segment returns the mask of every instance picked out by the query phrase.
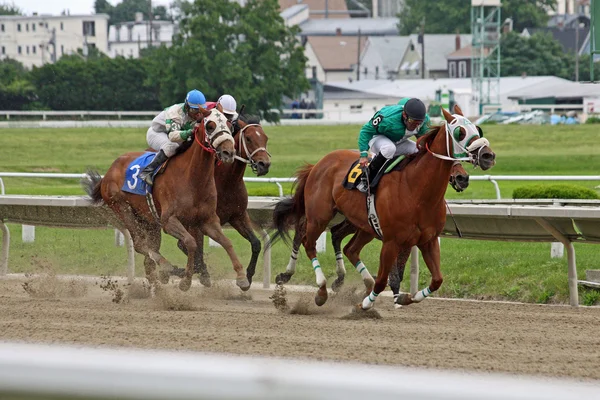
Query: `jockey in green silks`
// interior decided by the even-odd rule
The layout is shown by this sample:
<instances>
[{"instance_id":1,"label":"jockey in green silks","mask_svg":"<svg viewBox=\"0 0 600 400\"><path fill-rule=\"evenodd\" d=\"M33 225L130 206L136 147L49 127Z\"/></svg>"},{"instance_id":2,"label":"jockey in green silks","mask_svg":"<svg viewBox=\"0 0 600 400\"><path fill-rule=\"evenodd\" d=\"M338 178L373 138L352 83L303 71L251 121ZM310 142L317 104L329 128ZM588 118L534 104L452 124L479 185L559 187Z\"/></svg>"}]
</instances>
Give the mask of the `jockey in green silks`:
<instances>
[{"instance_id":1,"label":"jockey in green silks","mask_svg":"<svg viewBox=\"0 0 600 400\"><path fill-rule=\"evenodd\" d=\"M358 140L358 144L360 152L360 166L365 167L368 163L368 172L369 182L372 182L379 171L393 156L414 154L418 151L416 143L409 138L413 136L419 137L425 134L430 127L430 119L426 112L426 107L421 100L414 98L403 98L395 105L387 106L376 112L372 118L361 128ZM368 154L369 149L377 155L369 163ZM358 188L366 192L366 183L363 188Z\"/></svg>"}]
</instances>

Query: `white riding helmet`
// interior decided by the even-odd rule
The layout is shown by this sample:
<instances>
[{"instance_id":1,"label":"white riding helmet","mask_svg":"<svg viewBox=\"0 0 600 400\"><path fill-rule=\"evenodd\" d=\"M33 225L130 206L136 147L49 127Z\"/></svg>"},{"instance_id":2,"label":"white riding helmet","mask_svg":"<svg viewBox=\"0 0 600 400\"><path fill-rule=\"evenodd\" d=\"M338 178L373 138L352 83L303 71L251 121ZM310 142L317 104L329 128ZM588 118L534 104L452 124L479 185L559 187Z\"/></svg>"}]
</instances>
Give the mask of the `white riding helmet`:
<instances>
[{"instance_id":1,"label":"white riding helmet","mask_svg":"<svg viewBox=\"0 0 600 400\"><path fill-rule=\"evenodd\" d=\"M237 115L237 103L234 97L230 95L226 94L220 97L217 102L219 104L222 106L224 115L225 114L229 114L235 116Z\"/></svg>"}]
</instances>

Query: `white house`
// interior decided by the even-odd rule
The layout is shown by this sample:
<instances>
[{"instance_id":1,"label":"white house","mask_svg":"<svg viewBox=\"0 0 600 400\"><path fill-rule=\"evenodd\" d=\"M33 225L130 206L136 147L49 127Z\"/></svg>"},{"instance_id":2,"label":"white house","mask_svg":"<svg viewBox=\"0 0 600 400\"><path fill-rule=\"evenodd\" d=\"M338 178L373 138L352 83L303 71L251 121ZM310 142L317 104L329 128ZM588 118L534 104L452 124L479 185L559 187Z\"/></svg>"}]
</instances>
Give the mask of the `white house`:
<instances>
[{"instance_id":1,"label":"white house","mask_svg":"<svg viewBox=\"0 0 600 400\"><path fill-rule=\"evenodd\" d=\"M170 46L177 28L175 24L169 21L155 20L150 24L148 20L143 20L143 14L138 12L134 21L111 25L108 32L108 43L109 49L108 54L112 57L121 56L135 58L139 57L140 50L152 46L156 47L163 45Z\"/></svg>"},{"instance_id":2,"label":"white house","mask_svg":"<svg viewBox=\"0 0 600 400\"><path fill-rule=\"evenodd\" d=\"M12 58L18 61L28 68L54 62L64 55L72 54L78 50L88 47L94 47L104 53L108 53L108 46L107 33L109 16L105 14L83 15L63 15L57 16L35 14L31 16L0 16L0 59Z\"/></svg>"}]
</instances>

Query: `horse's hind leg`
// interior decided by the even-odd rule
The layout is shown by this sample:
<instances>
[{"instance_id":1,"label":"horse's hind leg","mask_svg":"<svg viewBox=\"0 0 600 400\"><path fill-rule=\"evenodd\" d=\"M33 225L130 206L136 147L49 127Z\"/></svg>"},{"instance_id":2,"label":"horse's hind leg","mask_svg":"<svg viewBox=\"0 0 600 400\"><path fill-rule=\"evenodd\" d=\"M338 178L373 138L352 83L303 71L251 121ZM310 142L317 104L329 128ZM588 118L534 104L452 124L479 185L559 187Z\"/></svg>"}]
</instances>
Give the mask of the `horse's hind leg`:
<instances>
[{"instance_id":1,"label":"horse's hind leg","mask_svg":"<svg viewBox=\"0 0 600 400\"><path fill-rule=\"evenodd\" d=\"M366 288L367 295L372 291L375 283L373 278L367 269L365 265L360 259L360 253L364 246L372 240L373 236L369 233L358 230L355 234L344 248L344 252L346 256L355 266L356 270L360 273Z\"/></svg>"},{"instance_id":2,"label":"horse's hind leg","mask_svg":"<svg viewBox=\"0 0 600 400\"><path fill-rule=\"evenodd\" d=\"M299 250L302 240L304 228L303 226L296 228L295 234L293 240L293 246L289 261L285 272L278 274L275 279L277 285L281 285L287 283L291 278L295 272L296 268Z\"/></svg>"},{"instance_id":3,"label":"horse's hind leg","mask_svg":"<svg viewBox=\"0 0 600 400\"><path fill-rule=\"evenodd\" d=\"M395 308L399 308L402 306L399 302L400 289L400 285L403 279L406 263L410 254L410 249L408 250L404 250L399 253L394 266L391 270L389 275L388 282L389 286L393 293L394 297L394 302Z\"/></svg>"},{"instance_id":4,"label":"horse's hind leg","mask_svg":"<svg viewBox=\"0 0 600 400\"><path fill-rule=\"evenodd\" d=\"M178 239L182 240L186 248L188 256L188 259L186 267L185 275L180 282L179 287L182 291L186 291L190 289L193 273L194 261L197 245L195 238L190 234L178 219L174 216L171 216L162 221L163 228L165 232Z\"/></svg>"},{"instance_id":5,"label":"horse's hind leg","mask_svg":"<svg viewBox=\"0 0 600 400\"><path fill-rule=\"evenodd\" d=\"M256 265L261 249L261 242L256 236L252 228L252 224L246 211L244 214L236 218L230 219L229 224L235 229L247 240L250 242L252 252L251 259L247 268L246 276L250 284L252 283L252 279L255 273Z\"/></svg>"},{"instance_id":6,"label":"horse's hind leg","mask_svg":"<svg viewBox=\"0 0 600 400\"><path fill-rule=\"evenodd\" d=\"M341 241L347 236L356 232L356 228L347 220L345 220L340 223L332 227L330 231L332 238L332 244L335 252L336 260L336 267L337 279L332 284L332 290L336 292L343 286L346 272L343 258L343 254L341 250Z\"/></svg>"},{"instance_id":7,"label":"horse's hind leg","mask_svg":"<svg viewBox=\"0 0 600 400\"><path fill-rule=\"evenodd\" d=\"M224 234L221 227L219 217L215 214L212 218L204 223L201 228L204 233L222 246L226 251L233 265L233 267L237 275L236 279L236 283L243 291L247 291L250 287L250 283L245 273L244 275L243 267L233 248L231 242Z\"/></svg>"}]
</instances>

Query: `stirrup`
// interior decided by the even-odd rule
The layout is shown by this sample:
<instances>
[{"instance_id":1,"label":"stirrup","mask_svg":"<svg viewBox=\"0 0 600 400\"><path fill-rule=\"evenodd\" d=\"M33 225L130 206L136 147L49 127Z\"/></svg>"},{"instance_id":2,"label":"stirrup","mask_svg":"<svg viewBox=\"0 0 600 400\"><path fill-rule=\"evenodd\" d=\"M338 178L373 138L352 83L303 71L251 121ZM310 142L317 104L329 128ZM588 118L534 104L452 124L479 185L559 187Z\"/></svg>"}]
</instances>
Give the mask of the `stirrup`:
<instances>
[{"instance_id":1,"label":"stirrup","mask_svg":"<svg viewBox=\"0 0 600 400\"><path fill-rule=\"evenodd\" d=\"M151 186L153 185L152 172L150 173L144 174L140 174L139 178L148 185Z\"/></svg>"}]
</instances>

